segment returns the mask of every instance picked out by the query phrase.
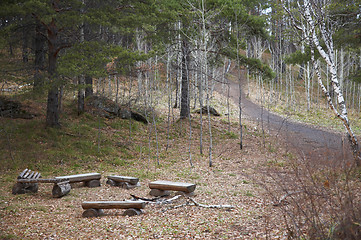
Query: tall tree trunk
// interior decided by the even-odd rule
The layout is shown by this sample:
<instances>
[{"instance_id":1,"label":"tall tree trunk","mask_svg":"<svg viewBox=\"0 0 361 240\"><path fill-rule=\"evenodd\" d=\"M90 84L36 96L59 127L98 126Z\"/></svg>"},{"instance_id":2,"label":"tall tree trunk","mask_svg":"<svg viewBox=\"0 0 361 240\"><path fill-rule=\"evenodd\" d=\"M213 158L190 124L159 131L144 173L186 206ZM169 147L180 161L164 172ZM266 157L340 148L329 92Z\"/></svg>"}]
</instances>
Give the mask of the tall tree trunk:
<instances>
[{"instance_id":1,"label":"tall tree trunk","mask_svg":"<svg viewBox=\"0 0 361 240\"><path fill-rule=\"evenodd\" d=\"M29 59L29 30L27 24L24 24L23 27L22 31L23 35L22 55L23 63L27 63Z\"/></svg>"},{"instance_id":2,"label":"tall tree trunk","mask_svg":"<svg viewBox=\"0 0 361 240\"><path fill-rule=\"evenodd\" d=\"M309 33L311 51L313 51L313 46L316 48L323 59L326 62L330 69L331 79L332 86L336 95L340 111L332 104L332 100L327 92L325 93L329 103L330 108L334 111L335 115L342 121L349 138L350 144L353 149L355 158L355 162L359 167L361 164L361 157L359 148L358 141L350 125L346 106L342 91L340 85L339 79L337 73L337 62L335 58L334 47L332 35L329 34L330 29L327 29L327 24L324 19L316 19L319 30L323 40L324 40L325 47L322 46L316 33L316 23L312 17L312 13L318 11L312 8L323 7L321 6L314 6L310 4L309 0L304 1L305 11L305 18L311 29ZM322 89L323 84L319 73L318 79ZM314 67L316 70L317 65L315 66L317 62L313 59ZM310 56L314 58L313 52ZM325 88L323 87L323 91L325 92Z\"/></svg>"},{"instance_id":3,"label":"tall tree trunk","mask_svg":"<svg viewBox=\"0 0 361 240\"><path fill-rule=\"evenodd\" d=\"M182 43L182 76L181 97L181 105L180 118L183 119L187 118L190 112L189 95L189 45L187 41L188 40L183 40Z\"/></svg>"},{"instance_id":4,"label":"tall tree trunk","mask_svg":"<svg viewBox=\"0 0 361 240\"><path fill-rule=\"evenodd\" d=\"M48 62L48 72L50 84L50 88L48 91L47 109L46 122L46 126L51 127L60 127L59 118L59 103L58 105L59 90L57 82L56 69L57 59L57 55L60 49L58 48L57 43L58 29L53 18L51 22L47 27L49 51Z\"/></svg>"},{"instance_id":5,"label":"tall tree trunk","mask_svg":"<svg viewBox=\"0 0 361 240\"><path fill-rule=\"evenodd\" d=\"M85 96L85 88L84 90L85 82L85 78L84 74L80 74L82 75L78 76L78 115L81 115L83 112L84 114ZM81 24L80 29L80 43L83 43L84 41L84 24ZM80 11L83 12L83 10ZM84 0L83 3L84 5Z\"/></svg>"},{"instance_id":6,"label":"tall tree trunk","mask_svg":"<svg viewBox=\"0 0 361 240\"><path fill-rule=\"evenodd\" d=\"M93 95L93 78L90 76L86 75L85 78L85 82L86 86L85 91L85 97L88 97Z\"/></svg>"},{"instance_id":7,"label":"tall tree trunk","mask_svg":"<svg viewBox=\"0 0 361 240\"><path fill-rule=\"evenodd\" d=\"M37 20L35 30L36 28L35 43L35 59L34 63L35 67L34 80L33 90L37 90L38 89L43 85L44 81L44 76L42 73L45 69L45 46L46 42L45 31L46 30L44 26L38 21Z\"/></svg>"},{"instance_id":8,"label":"tall tree trunk","mask_svg":"<svg viewBox=\"0 0 361 240\"><path fill-rule=\"evenodd\" d=\"M78 115L82 115L80 114L84 113L85 97L85 93L84 88L85 80L84 75L82 75L78 77L78 109Z\"/></svg>"}]
</instances>

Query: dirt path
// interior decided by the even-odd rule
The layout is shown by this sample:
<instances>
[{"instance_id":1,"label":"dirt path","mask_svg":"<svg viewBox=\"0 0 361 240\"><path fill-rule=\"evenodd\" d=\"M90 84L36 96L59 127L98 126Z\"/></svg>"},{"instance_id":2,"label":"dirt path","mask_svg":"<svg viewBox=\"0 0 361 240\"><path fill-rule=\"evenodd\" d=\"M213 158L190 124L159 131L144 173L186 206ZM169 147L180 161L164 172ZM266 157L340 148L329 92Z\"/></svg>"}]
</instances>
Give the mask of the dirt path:
<instances>
[{"instance_id":1,"label":"dirt path","mask_svg":"<svg viewBox=\"0 0 361 240\"><path fill-rule=\"evenodd\" d=\"M310 160L314 163L325 164L332 164L339 163L341 158L352 159L352 154L346 139L344 145L342 142L342 135L314 126L312 126L296 122L290 119L287 119L270 112L246 98L244 92L242 92L241 102L243 117L252 121L257 122L258 127L267 131L280 137L278 139L286 144L290 150L296 153L300 156ZM230 90L229 94L231 99L238 105L239 99L239 88L238 83L230 80ZM224 89L222 90L221 84L216 84L215 90L227 97L227 93ZM243 84L244 87L247 84Z\"/></svg>"}]
</instances>

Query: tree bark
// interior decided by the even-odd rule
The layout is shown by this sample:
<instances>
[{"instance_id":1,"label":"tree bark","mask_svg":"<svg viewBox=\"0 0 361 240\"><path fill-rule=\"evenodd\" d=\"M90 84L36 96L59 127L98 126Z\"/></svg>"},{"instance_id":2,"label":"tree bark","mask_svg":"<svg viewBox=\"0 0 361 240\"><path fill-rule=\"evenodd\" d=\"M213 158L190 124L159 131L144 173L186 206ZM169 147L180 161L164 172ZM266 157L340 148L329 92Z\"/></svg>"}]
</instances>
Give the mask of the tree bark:
<instances>
[{"instance_id":1,"label":"tree bark","mask_svg":"<svg viewBox=\"0 0 361 240\"><path fill-rule=\"evenodd\" d=\"M180 118L183 119L187 118L190 112L189 95L189 82L188 84L189 78L189 70L188 72L189 66L189 45L187 41L188 40L183 40L182 43L182 76L181 97L181 105Z\"/></svg>"},{"instance_id":2,"label":"tree bark","mask_svg":"<svg viewBox=\"0 0 361 240\"><path fill-rule=\"evenodd\" d=\"M36 90L43 85L44 81L44 77L42 73L45 69L45 46L46 42L45 31L46 30L44 26L43 26L38 20L36 24L35 47L35 57L34 66L35 64L34 82L33 89Z\"/></svg>"},{"instance_id":3,"label":"tree bark","mask_svg":"<svg viewBox=\"0 0 361 240\"><path fill-rule=\"evenodd\" d=\"M85 98L86 98L93 95L94 91L93 93L93 78L90 76L86 75L85 78L85 82L86 86L85 91Z\"/></svg>"},{"instance_id":4,"label":"tree bark","mask_svg":"<svg viewBox=\"0 0 361 240\"><path fill-rule=\"evenodd\" d=\"M46 127L60 127L59 118L59 109L58 104L59 90L58 85L56 79L56 71L57 55L60 50L57 45L57 37L58 31L57 27L55 23L55 19L52 19L51 23L47 26L48 38L49 53L48 60L48 71L50 84L50 88L48 91L47 109L46 122Z\"/></svg>"}]
</instances>

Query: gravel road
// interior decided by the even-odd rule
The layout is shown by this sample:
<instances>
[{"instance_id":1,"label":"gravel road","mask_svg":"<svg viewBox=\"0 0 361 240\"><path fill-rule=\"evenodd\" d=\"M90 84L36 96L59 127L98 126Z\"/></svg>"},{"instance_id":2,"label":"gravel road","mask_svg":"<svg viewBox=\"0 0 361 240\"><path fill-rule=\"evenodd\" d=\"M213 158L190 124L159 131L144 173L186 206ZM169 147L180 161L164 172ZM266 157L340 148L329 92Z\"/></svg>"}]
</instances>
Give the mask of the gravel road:
<instances>
[{"instance_id":1,"label":"gravel road","mask_svg":"<svg viewBox=\"0 0 361 240\"><path fill-rule=\"evenodd\" d=\"M303 158L309 160L317 165L320 164L332 165L341 163L343 158L344 159L352 160L352 153L347 140L344 135L316 126L308 125L284 118L271 112L246 98L244 92L242 92L241 104L243 117L249 120L256 122L261 129L263 122L263 129L278 136L279 141L286 144L288 148ZM230 80L230 97L237 105L239 101L239 88L238 83ZM223 91L220 82L215 86L215 90L224 95L227 96L227 92ZM332 114L330 111L330 117L333 117Z\"/></svg>"}]
</instances>

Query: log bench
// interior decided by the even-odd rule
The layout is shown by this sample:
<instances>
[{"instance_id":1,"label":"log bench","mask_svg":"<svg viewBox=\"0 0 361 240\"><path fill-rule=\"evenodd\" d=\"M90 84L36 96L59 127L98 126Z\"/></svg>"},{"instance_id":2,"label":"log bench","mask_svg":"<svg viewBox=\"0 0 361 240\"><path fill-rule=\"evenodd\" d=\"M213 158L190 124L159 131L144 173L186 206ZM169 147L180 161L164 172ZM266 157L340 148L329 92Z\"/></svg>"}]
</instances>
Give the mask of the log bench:
<instances>
[{"instance_id":1,"label":"log bench","mask_svg":"<svg viewBox=\"0 0 361 240\"><path fill-rule=\"evenodd\" d=\"M80 174L64 176L55 177L55 179L59 180L62 179L68 179L70 183L75 183L82 182L88 187L98 187L100 186L100 182L101 174L99 173L87 173L85 174Z\"/></svg>"},{"instance_id":2,"label":"log bench","mask_svg":"<svg viewBox=\"0 0 361 240\"><path fill-rule=\"evenodd\" d=\"M52 194L54 198L59 198L66 195L70 192L71 188L70 184L68 179L42 179L40 173L33 171L29 169L25 169L22 173L20 173L17 179L17 181L13 187L12 192L14 194L22 194L31 192L35 194L38 190L38 183L53 183L54 185L52 190Z\"/></svg>"},{"instance_id":3,"label":"log bench","mask_svg":"<svg viewBox=\"0 0 361 240\"><path fill-rule=\"evenodd\" d=\"M149 182L149 187L151 190L149 194L153 196L163 196L170 195L170 190L172 191L176 191L189 195L195 194L194 193L196 187L196 184L190 183L177 182L158 180L160 181Z\"/></svg>"},{"instance_id":4,"label":"log bench","mask_svg":"<svg viewBox=\"0 0 361 240\"><path fill-rule=\"evenodd\" d=\"M129 189L133 188L138 187L140 186L139 182L139 178L132 177L126 176L120 176L114 175L112 176L107 176L108 179L106 183L110 185L111 186L119 186L125 189Z\"/></svg>"},{"instance_id":5,"label":"log bench","mask_svg":"<svg viewBox=\"0 0 361 240\"><path fill-rule=\"evenodd\" d=\"M82 208L86 210L82 214L83 217L97 217L103 215L103 209L128 209L122 213L125 216L130 216L139 215L143 213L142 209L145 207L146 203L145 201L133 201L127 200L129 201L87 201L82 203Z\"/></svg>"}]
</instances>

